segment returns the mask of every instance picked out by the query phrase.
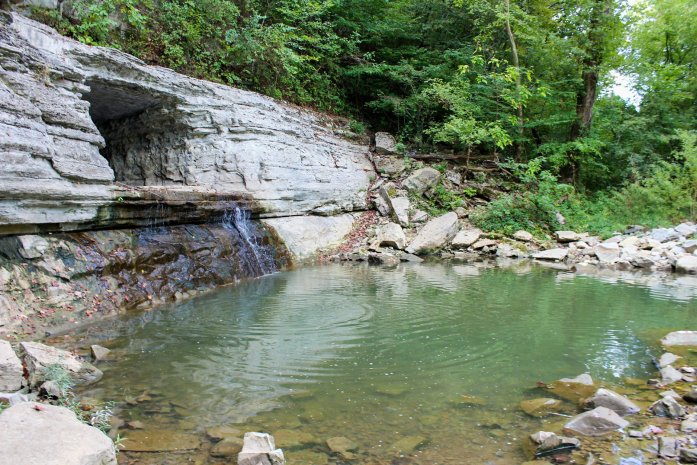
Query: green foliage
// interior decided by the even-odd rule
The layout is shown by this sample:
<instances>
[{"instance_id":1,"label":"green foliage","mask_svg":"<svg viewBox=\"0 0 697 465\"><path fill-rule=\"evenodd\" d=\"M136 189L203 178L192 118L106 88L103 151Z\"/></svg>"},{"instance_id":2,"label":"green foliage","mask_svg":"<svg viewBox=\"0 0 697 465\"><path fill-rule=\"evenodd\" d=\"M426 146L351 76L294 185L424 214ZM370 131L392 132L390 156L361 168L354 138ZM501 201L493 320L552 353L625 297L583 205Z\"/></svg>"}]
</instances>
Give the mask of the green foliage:
<instances>
[{"instance_id":1,"label":"green foliage","mask_svg":"<svg viewBox=\"0 0 697 465\"><path fill-rule=\"evenodd\" d=\"M492 201L487 206L476 209L470 216L471 222L485 231L493 231L511 235L519 230L526 230L538 235L556 230L561 226L558 218L558 214L573 193L573 186L561 183L548 171L541 169L543 159L537 159L525 164L510 163L506 165L522 185L516 192L507 193Z\"/></svg>"},{"instance_id":2,"label":"green foliage","mask_svg":"<svg viewBox=\"0 0 697 465\"><path fill-rule=\"evenodd\" d=\"M46 380L54 382L60 392L62 397L66 396L74 386L74 381L68 370L59 364L52 364L43 368L43 373Z\"/></svg>"}]
</instances>

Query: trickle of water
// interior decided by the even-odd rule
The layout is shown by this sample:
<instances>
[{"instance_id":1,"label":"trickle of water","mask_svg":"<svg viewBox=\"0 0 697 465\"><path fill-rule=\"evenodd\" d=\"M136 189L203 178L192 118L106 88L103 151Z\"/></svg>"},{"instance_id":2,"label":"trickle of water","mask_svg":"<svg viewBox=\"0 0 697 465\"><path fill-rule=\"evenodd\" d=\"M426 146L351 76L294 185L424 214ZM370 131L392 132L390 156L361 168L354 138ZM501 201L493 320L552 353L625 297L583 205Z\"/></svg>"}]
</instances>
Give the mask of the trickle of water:
<instances>
[{"instance_id":1,"label":"trickle of water","mask_svg":"<svg viewBox=\"0 0 697 465\"><path fill-rule=\"evenodd\" d=\"M224 228L230 231L237 231L242 241L243 248L240 252L240 256L248 266L252 270L260 275L268 274L276 271L275 262L269 251L259 245L256 238L256 232L251 219L251 213L247 210L245 210L236 205L232 205L224 210L221 223Z\"/></svg>"}]
</instances>

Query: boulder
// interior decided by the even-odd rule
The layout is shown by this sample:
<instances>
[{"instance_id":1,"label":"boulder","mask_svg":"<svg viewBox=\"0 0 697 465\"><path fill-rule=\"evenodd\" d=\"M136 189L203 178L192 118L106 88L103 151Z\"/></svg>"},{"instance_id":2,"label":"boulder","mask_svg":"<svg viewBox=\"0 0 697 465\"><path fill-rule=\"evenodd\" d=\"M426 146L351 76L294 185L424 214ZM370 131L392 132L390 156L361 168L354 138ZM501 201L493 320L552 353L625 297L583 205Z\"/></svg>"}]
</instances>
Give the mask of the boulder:
<instances>
[{"instance_id":1,"label":"boulder","mask_svg":"<svg viewBox=\"0 0 697 465\"><path fill-rule=\"evenodd\" d=\"M379 227L377 231L377 236L376 240L378 247L391 247L397 249L403 249L406 244L406 237L400 225L395 223L390 222Z\"/></svg>"},{"instance_id":2,"label":"boulder","mask_svg":"<svg viewBox=\"0 0 697 465\"><path fill-rule=\"evenodd\" d=\"M570 420L564 427L565 431L571 431L580 434L590 436L598 436L610 433L622 429L629 425L629 422L620 417L616 412L605 407L598 407L590 411L578 415Z\"/></svg>"},{"instance_id":3,"label":"boulder","mask_svg":"<svg viewBox=\"0 0 697 465\"><path fill-rule=\"evenodd\" d=\"M585 373L573 378L563 378L552 383L547 386L550 391L557 396L575 403L592 395L597 390L590 375Z\"/></svg>"},{"instance_id":4,"label":"boulder","mask_svg":"<svg viewBox=\"0 0 697 465\"><path fill-rule=\"evenodd\" d=\"M48 241L42 237L37 235L22 235L17 237L20 243L19 254L26 259L36 259L42 257L49 246Z\"/></svg>"},{"instance_id":5,"label":"boulder","mask_svg":"<svg viewBox=\"0 0 697 465\"><path fill-rule=\"evenodd\" d=\"M555 248L538 252L533 254L532 257L539 260L562 261L568 256L568 250L563 248Z\"/></svg>"},{"instance_id":6,"label":"boulder","mask_svg":"<svg viewBox=\"0 0 697 465\"><path fill-rule=\"evenodd\" d=\"M396 148L397 143L394 137L390 133L384 132L375 132L375 152L381 154L385 154L389 155L397 153Z\"/></svg>"},{"instance_id":7,"label":"boulder","mask_svg":"<svg viewBox=\"0 0 697 465\"><path fill-rule=\"evenodd\" d=\"M404 187L409 191L421 194L428 191L438 183L441 175L439 171L429 167L418 169L403 182Z\"/></svg>"},{"instance_id":8,"label":"boulder","mask_svg":"<svg viewBox=\"0 0 697 465\"><path fill-rule=\"evenodd\" d=\"M596 256L601 263L614 263L620 256L620 246L616 243L602 243L594 246L594 252Z\"/></svg>"},{"instance_id":9,"label":"boulder","mask_svg":"<svg viewBox=\"0 0 697 465\"><path fill-rule=\"evenodd\" d=\"M376 156L374 159L375 167L380 174L388 178L395 178L405 171L406 167L403 157L383 156Z\"/></svg>"},{"instance_id":10,"label":"boulder","mask_svg":"<svg viewBox=\"0 0 697 465\"><path fill-rule=\"evenodd\" d=\"M268 218L261 221L272 229L283 241L293 255L297 258L302 260L310 258L320 250L340 244L344 239L354 229L355 217L351 214L331 216L291 216L279 218Z\"/></svg>"},{"instance_id":11,"label":"boulder","mask_svg":"<svg viewBox=\"0 0 697 465\"><path fill-rule=\"evenodd\" d=\"M496 254L498 257L509 258L525 258L529 256L529 253L522 249L511 244L503 243L497 246Z\"/></svg>"},{"instance_id":12,"label":"boulder","mask_svg":"<svg viewBox=\"0 0 697 465\"><path fill-rule=\"evenodd\" d=\"M697 273L697 256L691 255L686 255L686 256L679 257L675 263L675 267L676 271L686 273Z\"/></svg>"},{"instance_id":13,"label":"boulder","mask_svg":"<svg viewBox=\"0 0 697 465\"><path fill-rule=\"evenodd\" d=\"M640 239L638 237L634 236L630 236L626 238L619 242L619 246L624 248L625 247L639 247L640 243Z\"/></svg>"},{"instance_id":14,"label":"boulder","mask_svg":"<svg viewBox=\"0 0 697 465\"><path fill-rule=\"evenodd\" d=\"M600 387L592 397L586 400L585 405L590 408L605 407L615 412L621 416L624 416L638 413L640 409L638 406L627 398L611 390Z\"/></svg>"},{"instance_id":15,"label":"boulder","mask_svg":"<svg viewBox=\"0 0 697 465\"><path fill-rule=\"evenodd\" d=\"M480 238L477 242L473 243L471 247L476 250L482 249L486 247L493 247L497 245L497 242L494 240L486 238Z\"/></svg>"},{"instance_id":16,"label":"boulder","mask_svg":"<svg viewBox=\"0 0 697 465\"><path fill-rule=\"evenodd\" d=\"M693 404L697 404L697 390L693 388L692 390L684 394L682 397L686 402Z\"/></svg>"},{"instance_id":17,"label":"boulder","mask_svg":"<svg viewBox=\"0 0 697 465\"><path fill-rule=\"evenodd\" d=\"M689 448L681 447L679 452L680 462L683 463L697 463L697 448Z\"/></svg>"},{"instance_id":18,"label":"boulder","mask_svg":"<svg viewBox=\"0 0 697 465\"><path fill-rule=\"evenodd\" d=\"M650 238L662 243L677 239L680 237L680 233L675 230L676 229L670 228L659 228L653 229L650 233Z\"/></svg>"},{"instance_id":19,"label":"boulder","mask_svg":"<svg viewBox=\"0 0 697 465\"><path fill-rule=\"evenodd\" d=\"M697 346L697 331L691 331L685 330L683 331L678 331L672 332L668 334L663 338L661 340L662 345L667 346Z\"/></svg>"},{"instance_id":20,"label":"boulder","mask_svg":"<svg viewBox=\"0 0 697 465\"><path fill-rule=\"evenodd\" d=\"M269 434L257 432L249 432L245 434L243 446L241 451L238 455L238 465L285 465L285 460L284 455L281 449L276 449L274 438Z\"/></svg>"},{"instance_id":21,"label":"boulder","mask_svg":"<svg viewBox=\"0 0 697 465\"><path fill-rule=\"evenodd\" d=\"M397 197L389 199L389 203L388 201L392 215L391 214L392 218L398 222L401 226L405 227L409 226L409 213L411 206L409 199L406 197Z\"/></svg>"},{"instance_id":22,"label":"boulder","mask_svg":"<svg viewBox=\"0 0 697 465\"><path fill-rule=\"evenodd\" d=\"M691 254L697 251L697 240L685 240L687 241L683 242L682 247L687 253L691 253Z\"/></svg>"},{"instance_id":23,"label":"boulder","mask_svg":"<svg viewBox=\"0 0 697 465\"><path fill-rule=\"evenodd\" d=\"M434 251L445 245L458 233L459 225L457 216L453 211L439 217L432 219L426 223L406 249L408 253L421 254Z\"/></svg>"},{"instance_id":24,"label":"boulder","mask_svg":"<svg viewBox=\"0 0 697 465\"><path fill-rule=\"evenodd\" d=\"M685 415L685 410L673 397L667 396L653 403L649 408L649 412L657 416L675 419L679 418Z\"/></svg>"},{"instance_id":25,"label":"boulder","mask_svg":"<svg viewBox=\"0 0 697 465\"><path fill-rule=\"evenodd\" d=\"M481 229L471 229L463 230L457 233L451 242L451 246L456 249L460 249L469 247L476 242L480 237L482 233Z\"/></svg>"},{"instance_id":26,"label":"boulder","mask_svg":"<svg viewBox=\"0 0 697 465\"><path fill-rule=\"evenodd\" d=\"M15 353L10 343L4 340L0 340L0 391L16 391L21 389L23 380L23 370L21 362Z\"/></svg>"},{"instance_id":27,"label":"boulder","mask_svg":"<svg viewBox=\"0 0 697 465\"><path fill-rule=\"evenodd\" d=\"M102 378L102 372L91 364L80 360L75 356L69 352L36 342L21 342L20 348L23 361L29 374L28 382L30 386L37 386L46 381L45 373L45 369L52 365L58 365L67 371L75 384L81 385L94 383Z\"/></svg>"},{"instance_id":28,"label":"boulder","mask_svg":"<svg viewBox=\"0 0 697 465\"><path fill-rule=\"evenodd\" d=\"M532 234L527 231L523 230L519 230L514 233L513 236L514 239L524 242L528 242L533 241L534 238Z\"/></svg>"},{"instance_id":29,"label":"boulder","mask_svg":"<svg viewBox=\"0 0 697 465\"><path fill-rule=\"evenodd\" d=\"M370 252L368 255L368 263L371 264L376 265L395 266L400 264L401 260L398 256L391 253L381 252Z\"/></svg>"},{"instance_id":30,"label":"boulder","mask_svg":"<svg viewBox=\"0 0 697 465\"><path fill-rule=\"evenodd\" d=\"M671 365L683 357L681 357L672 353L667 352L667 353L662 354L658 361L658 364L660 368L667 367L665 366Z\"/></svg>"},{"instance_id":31,"label":"boulder","mask_svg":"<svg viewBox=\"0 0 697 465\"><path fill-rule=\"evenodd\" d=\"M421 223L427 220L428 220L428 214L424 211L420 210L416 210L412 213L411 218L411 222L416 223Z\"/></svg>"},{"instance_id":32,"label":"boulder","mask_svg":"<svg viewBox=\"0 0 697 465\"><path fill-rule=\"evenodd\" d=\"M109 358L110 350L102 346L98 345L91 345L90 349L93 360L98 361L105 360Z\"/></svg>"},{"instance_id":33,"label":"boulder","mask_svg":"<svg viewBox=\"0 0 697 465\"><path fill-rule=\"evenodd\" d=\"M534 454L536 458L552 455L562 452L569 451L580 447L581 441L575 438L566 437L547 432L541 431L530 436L530 439L533 443L535 447Z\"/></svg>"},{"instance_id":34,"label":"boulder","mask_svg":"<svg viewBox=\"0 0 697 465\"><path fill-rule=\"evenodd\" d=\"M662 384L665 385L671 384L682 380L682 376L683 376L681 372L670 365L668 365L660 369L660 371Z\"/></svg>"},{"instance_id":35,"label":"boulder","mask_svg":"<svg viewBox=\"0 0 697 465\"><path fill-rule=\"evenodd\" d=\"M697 233L697 226L693 224L689 223L682 223L680 224L673 229L682 236L687 237L689 237Z\"/></svg>"},{"instance_id":36,"label":"boulder","mask_svg":"<svg viewBox=\"0 0 697 465\"><path fill-rule=\"evenodd\" d=\"M0 463L22 465L116 465L115 447L112 441L101 431L80 421L68 408L31 402L26 402L12 406L0 414Z\"/></svg>"},{"instance_id":37,"label":"boulder","mask_svg":"<svg viewBox=\"0 0 697 465\"><path fill-rule=\"evenodd\" d=\"M579 234L573 231L557 231L554 233L557 241L561 243L565 243L574 242L578 241L587 236L587 234Z\"/></svg>"}]
</instances>

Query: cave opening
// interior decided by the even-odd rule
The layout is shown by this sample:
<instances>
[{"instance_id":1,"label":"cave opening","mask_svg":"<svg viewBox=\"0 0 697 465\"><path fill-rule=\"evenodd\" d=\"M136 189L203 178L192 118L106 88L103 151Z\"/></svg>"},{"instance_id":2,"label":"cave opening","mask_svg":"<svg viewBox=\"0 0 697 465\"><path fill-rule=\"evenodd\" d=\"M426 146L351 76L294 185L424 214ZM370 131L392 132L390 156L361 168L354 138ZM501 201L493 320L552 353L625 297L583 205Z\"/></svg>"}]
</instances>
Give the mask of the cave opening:
<instances>
[{"instance_id":1,"label":"cave opening","mask_svg":"<svg viewBox=\"0 0 697 465\"><path fill-rule=\"evenodd\" d=\"M90 116L105 140L106 144L100 151L114 171L115 181L134 186L145 186L175 184L183 182L182 176L172 166L171 154L178 152L175 147L182 144L175 118L175 103L147 89L106 81L87 81L91 90L82 97L90 103Z\"/></svg>"}]
</instances>

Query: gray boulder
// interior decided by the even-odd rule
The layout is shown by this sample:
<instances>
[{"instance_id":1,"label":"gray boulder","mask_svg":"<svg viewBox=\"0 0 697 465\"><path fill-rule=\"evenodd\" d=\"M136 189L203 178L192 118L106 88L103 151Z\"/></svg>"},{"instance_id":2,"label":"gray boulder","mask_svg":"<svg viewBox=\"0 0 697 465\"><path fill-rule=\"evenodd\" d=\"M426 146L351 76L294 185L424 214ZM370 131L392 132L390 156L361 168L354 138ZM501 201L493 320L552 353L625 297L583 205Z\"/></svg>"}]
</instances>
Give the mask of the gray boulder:
<instances>
[{"instance_id":1,"label":"gray boulder","mask_svg":"<svg viewBox=\"0 0 697 465\"><path fill-rule=\"evenodd\" d=\"M238 465L285 465L285 460L284 455L281 449L276 449L274 437L266 433L254 432L249 432L244 435L244 441L242 449L238 456Z\"/></svg>"},{"instance_id":2,"label":"gray boulder","mask_svg":"<svg viewBox=\"0 0 697 465\"><path fill-rule=\"evenodd\" d=\"M482 233L480 229L473 228L475 229L469 229L458 232L452 240L451 242L451 246L456 249L460 249L469 247L478 241Z\"/></svg>"},{"instance_id":3,"label":"gray boulder","mask_svg":"<svg viewBox=\"0 0 697 465\"><path fill-rule=\"evenodd\" d=\"M78 420L74 413L67 408L31 402L26 402L12 406L0 414L0 430L2 434L0 441L0 463L10 465L116 465L115 447L112 441L101 431Z\"/></svg>"},{"instance_id":4,"label":"gray boulder","mask_svg":"<svg viewBox=\"0 0 697 465\"><path fill-rule=\"evenodd\" d=\"M691 223L682 223L680 224L673 229L682 236L687 237L691 236L696 233L697 233L697 226Z\"/></svg>"},{"instance_id":5,"label":"gray boulder","mask_svg":"<svg viewBox=\"0 0 697 465\"><path fill-rule=\"evenodd\" d=\"M90 384L99 380L103 375L101 371L89 363L80 360L75 356L69 352L36 342L22 342L20 346L22 358L29 374L28 382L30 386L38 386L46 380L45 372L46 368L52 365L58 365L67 371L70 375L75 384L80 385Z\"/></svg>"},{"instance_id":6,"label":"gray boulder","mask_svg":"<svg viewBox=\"0 0 697 465\"><path fill-rule=\"evenodd\" d=\"M580 234L573 231L567 231L564 230L560 231L555 231L555 237L558 242L565 243L574 242L578 241L587 236L587 234Z\"/></svg>"},{"instance_id":7,"label":"gray boulder","mask_svg":"<svg viewBox=\"0 0 697 465\"><path fill-rule=\"evenodd\" d=\"M21 246L19 252L22 257L28 259L34 259L42 257L49 246L48 242L43 237L36 235L22 235L17 237Z\"/></svg>"},{"instance_id":8,"label":"gray boulder","mask_svg":"<svg viewBox=\"0 0 697 465\"><path fill-rule=\"evenodd\" d=\"M629 415L638 413L640 409L637 405L627 398L611 390L603 388L599 388L596 392L593 397L589 398L585 403L587 407L593 408L600 407L605 407L615 412L621 416Z\"/></svg>"},{"instance_id":9,"label":"gray boulder","mask_svg":"<svg viewBox=\"0 0 697 465\"><path fill-rule=\"evenodd\" d=\"M535 253L531 256L535 259L541 260L560 261L565 259L568 254L568 250L563 248L553 248L555 249L550 249Z\"/></svg>"},{"instance_id":10,"label":"gray boulder","mask_svg":"<svg viewBox=\"0 0 697 465\"><path fill-rule=\"evenodd\" d=\"M620 256L620 246L616 243L602 243L594 246L594 252L596 256L601 263L614 263Z\"/></svg>"},{"instance_id":11,"label":"gray boulder","mask_svg":"<svg viewBox=\"0 0 697 465\"><path fill-rule=\"evenodd\" d=\"M691 255L686 255L686 256L679 257L675 263L675 267L676 271L686 273L697 273L697 256Z\"/></svg>"},{"instance_id":12,"label":"gray boulder","mask_svg":"<svg viewBox=\"0 0 697 465\"><path fill-rule=\"evenodd\" d=\"M513 238L520 241L524 242L528 242L533 241L534 237L533 236L530 232L523 230L519 230L514 233Z\"/></svg>"},{"instance_id":13,"label":"gray boulder","mask_svg":"<svg viewBox=\"0 0 697 465\"><path fill-rule=\"evenodd\" d=\"M655 240L662 243L677 239L681 236L679 232L672 228L659 228L653 229L650 233L650 237Z\"/></svg>"},{"instance_id":14,"label":"gray boulder","mask_svg":"<svg viewBox=\"0 0 697 465\"><path fill-rule=\"evenodd\" d=\"M660 369L660 371L662 384L665 385L671 384L682 380L682 376L683 376L681 372L670 365L668 365Z\"/></svg>"},{"instance_id":15,"label":"gray boulder","mask_svg":"<svg viewBox=\"0 0 697 465\"><path fill-rule=\"evenodd\" d=\"M379 247L391 247L397 249L403 249L406 244L406 237L400 225L395 223L390 222L379 227L377 231L377 235L376 242Z\"/></svg>"},{"instance_id":16,"label":"gray boulder","mask_svg":"<svg viewBox=\"0 0 697 465\"><path fill-rule=\"evenodd\" d=\"M415 254L422 254L434 251L446 245L457 233L459 228L458 217L453 211L441 216L428 221L411 242L407 248L407 252Z\"/></svg>"},{"instance_id":17,"label":"gray boulder","mask_svg":"<svg viewBox=\"0 0 697 465\"><path fill-rule=\"evenodd\" d=\"M393 219L397 220L400 225L404 227L409 226L409 213L411 206L409 199L406 197L398 197L390 199L390 205L392 213Z\"/></svg>"},{"instance_id":18,"label":"gray boulder","mask_svg":"<svg viewBox=\"0 0 697 465\"><path fill-rule=\"evenodd\" d=\"M671 365L677 361L683 357L681 357L672 353L667 352L667 353L662 354L658 361L659 367L662 368L667 367L665 366Z\"/></svg>"},{"instance_id":19,"label":"gray boulder","mask_svg":"<svg viewBox=\"0 0 697 465\"><path fill-rule=\"evenodd\" d=\"M565 431L571 431L580 434L590 436L599 436L622 429L629 425L629 422L620 417L616 412L605 407L598 407L590 411L585 412L571 419L564 427Z\"/></svg>"},{"instance_id":20,"label":"gray boulder","mask_svg":"<svg viewBox=\"0 0 697 465\"><path fill-rule=\"evenodd\" d=\"M697 346L697 331L682 330L684 331L678 331L672 332L668 334L663 338L661 340L662 345L667 346Z\"/></svg>"},{"instance_id":21,"label":"gray boulder","mask_svg":"<svg viewBox=\"0 0 697 465\"><path fill-rule=\"evenodd\" d=\"M438 182L441 176L440 172L430 167L428 167L417 170L403 182L404 187L410 191L422 194L435 186Z\"/></svg>"},{"instance_id":22,"label":"gray boulder","mask_svg":"<svg viewBox=\"0 0 697 465\"><path fill-rule=\"evenodd\" d=\"M657 416L675 419L680 418L685 415L685 410L673 397L667 396L655 402L649 407L649 411L653 414Z\"/></svg>"},{"instance_id":23,"label":"gray boulder","mask_svg":"<svg viewBox=\"0 0 697 465\"><path fill-rule=\"evenodd\" d=\"M0 340L0 391L16 391L22 388L23 375L23 371L21 362L15 353L10 343L4 340Z\"/></svg>"},{"instance_id":24,"label":"gray boulder","mask_svg":"<svg viewBox=\"0 0 697 465\"><path fill-rule=\"evenodd\" d=\"M96 361L100 361L105 360L109 358L110 350L102 346L94 344L96 345L91 345L90 349L92 357Z\"/></svg>"},{"instance_id":25,"label":"gray boulder","mask_svg":"<svg viewBox=\"0 0 697 465\"><path fill-rule=\"evenodd\" d=\"M397 144L395 138L390 134L386 132L376 132L375 135L375 152L377 153L390 155L396 153L396 146Z\"/></svg>"}]
</instances>

